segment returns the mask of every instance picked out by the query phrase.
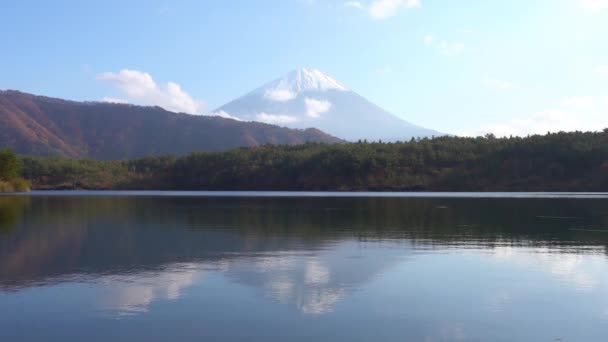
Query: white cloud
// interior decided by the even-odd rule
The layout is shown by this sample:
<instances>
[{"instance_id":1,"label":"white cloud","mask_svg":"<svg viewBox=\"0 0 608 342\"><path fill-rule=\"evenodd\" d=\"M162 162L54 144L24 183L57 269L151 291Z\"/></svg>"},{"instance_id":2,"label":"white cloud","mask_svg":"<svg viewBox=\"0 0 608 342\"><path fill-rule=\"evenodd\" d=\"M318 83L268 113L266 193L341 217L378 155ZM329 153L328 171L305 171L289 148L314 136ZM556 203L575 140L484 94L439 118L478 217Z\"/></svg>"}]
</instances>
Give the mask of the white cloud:
<instances>
[{"instance_id":1,"label":"white cloud","mask_svg":"<svg viewBox=\"0 0 608 342\"><path fill-rule=\"evenodd\" d=\"M582 5L585 9L596 12L599 11L607 10L608 8L608 0L581 0Z\"/></svg>"},{"instance_id":2,"label":"white cloud","mask_svg":"<svg viewBox=\"0 0 608 342\"><path fill-rule=\"evenodd\" d=\"M280 125L284 125L294 123L298 121L297 117L285 115L279 115L269 114L263 112L257 115L256 116L256 121L257 121L269 124Z\"/></svg>"},{"instance_id":3,"label":"white cloud","mask_svg":"<svg viewBox=\"0 0 608 342\"><path fill-rule=\"evenodd\" d=\"M105 72L99 75L98 79L114 86L125 94L132 101L147 105L156 105L170 111L181 112L192 114L200 114L204 108L204 102L196 100L183 90L179 84L172 82L168 82L163 86L158 85L149 73L133 70L124 69L117 73L109 72Z\"/></svg>"},{"instance_id":4,"label":"white cloud","mask_svg":"<svg viewBox=\"0 0 608 342\"><path fill-rule=\"evenodd\" d=\"M499 123L484 125L478 131L462 134L466 136L477 136L484 135L491 132L497 136L524 136L538 134L545 134L548 132L571 131L578 130L586 131L591 130L597 130L603 126L596 126L589 122L584 122L580 120L578 115L566 111L554 109L550 109L536 113L528 117L514 119L503 123Z\"/></svg>"},{"instance_id":5,"label":"white cloud","mask_svg":"<svg viewBox=\"0 0 608 342\"><path fill-rule=\"evenodd\" d=\"M384 19L395 15L398 10L404 8L414 8L422 6L419 0L374 0L370 5L368 9L369 14L375 19Z\"/></svg>"},{"instance_id":6,"label":"white cloud","mask_svg":"<svg viewBox=\"0 0 608 342\"><path fill-rule=\"evenodd\" d=\"M265 92L264 97L270 100L278 102L284 102L289 101L297 97L296 93L288 89L270 89Z\"/></svg>"},{"instance_id":7,"label":"white cloud","mask_svg":"<svg viewBox=\"0 0 608 342\"><path fill-rule=\"evenodd\" d=\"M509 81L504 80L491 77L486 77L482 79L482 84L487 87L502 90L508 90L516 88L515 84Z\"/></svg>"},{"instance_id":8,"label":"white cloud","mask_svg":"<svg viewBox=\"0 0 608 342\"><path fill-rule=\"evenodd\" d=\"M467 136L482 136L488 133L492 133L497 136L524 136L538 134L545 134L548 132L557 132L562 131L566 132L579 131L600 131L608 127L608 119L605 115L606 110L608 110L608 96L588 96L572 96L558 101L549 109L537 112L532 115L481 125L479 129L462 132L460 135Z\"/></svg>"},{"instance_id":9,"label":"white cloud","mask_svg":"<svg viewBox=\"0 0 608 342\"><path fill-rule=\"evenodd\" d=\"M109 97L103 97L102 101L104 102L118 104L127 104L130 103L126 100L117 98Z\"/></svg>"},{"instance_id":10,"label":"white cloud","mask_svg":"<svg viewBox=\"0 0 608 342\"><path fill-rule=\"evenodd\" d=\"M454 56L459 54L463 52L465 47L464 43L456 42L441 41L438 45L438 48L441 53L447 56Z\"/></svg>"},{"instance_id":11,"label":"white cloud","mask_svg":"<svg viewBox=\"0 0 608 342\"><path fill-rule=\"evenodd\" d=\"M592 107L596 104L596 99L592 96L575 96L565 99L561 102L562 105L579 109L586 109Z\"/></svg>"},{"instance_id":12,"label":"white cloud","mask_svg":"<svg viewBox=\"0 0 608 342\"><path fill-rule=\"evenodd\" d=\"M347 1L345 4L346 6L356 8L362 10L364 10L364 7L360 1Z\"/></svg>"},{"instance_id":13,"label":"white cloud","mask_svg":"<svg viewBox=\"0 0 608 342\"><path fill-rule=\"evenodd\" d=\"M596 72L601 75L603 76L607 76L608 78L608 65L604 66L601 66L596 69Z\"/></svg>"},{"instance_id":14,"label":"white cloud","mask_svg":"<svg viewBox=\"0 0 608 342\"><path fill-rule=\"evenodd\" d=\"M219 110L221 111L213 112L208 116L218 116L223 118L232 119L238 121L242 121L241 119L235 116L234 116L227 112L223 110Z\"/></svg>"},{"instance_id":15,"label":"white cloud","mask_svg":"<svg viewBox=\"0 0 608 342\"><path fill-rule=\"evenodd\" d=\"M310 98L306 98L305 103L307 115L312 118L319 118L321 114L326 112L330 110L332 106L331 102L328 101L318 100Z\"/></svg>"},{"instance_id":16,"label":"white cloud","mask_svg":"<svg viewBox=\"0 0 608 342\"><path fill-rule=\"evenodd\" d=\"M420 0L373 0L369 5L365 5L360 1L347 1L344 5L364 11L374 19L379 20L385 19L394 16L400 9L409 9L421 7L421 3Z\"/></svg>"},{"instance_id":17,"label":"white cloud","mask_svg":"<svg viewBox=\"0 0 608 342\"><path fill-rule=\"evenodd\" d=\"M431 46L434 42L434 37L431 35L427 35L423 37L423 41L426 46Z\"/></svg>"},{"instance_id":18,"label":"white cloud","mask_svg":"<svg viewBox=\"0 0 608 342\"><path fill-rule=\"evenodd\" d=\"M463 52L465 48L464 43L458 42L452 42L445 40L437 40L434 36L430 35L423 36L423 42L425 46L431 47L437 49L441 53L447 56L454 56L459 54Z\"/></svg>"}]
</instances>

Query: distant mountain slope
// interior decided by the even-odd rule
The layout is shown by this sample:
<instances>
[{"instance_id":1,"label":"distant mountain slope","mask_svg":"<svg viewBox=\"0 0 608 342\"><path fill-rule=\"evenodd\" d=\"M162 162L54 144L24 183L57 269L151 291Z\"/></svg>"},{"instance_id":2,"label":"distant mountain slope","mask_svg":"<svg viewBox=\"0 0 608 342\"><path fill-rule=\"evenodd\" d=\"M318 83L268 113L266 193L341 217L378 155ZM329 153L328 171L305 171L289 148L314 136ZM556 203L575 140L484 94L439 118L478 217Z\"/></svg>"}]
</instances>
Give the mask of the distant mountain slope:
<instances>
[{"instance_id":1,"label":"distant mountain slope","mask_svg":"<svg viewBox=\"0 0 608 342\"><path fill-rule=\"evenodd\" d=\"M217 109L214 113L227 117L234 117L241 120L273 123L293 128L315 127L340 138L352 141L360 140L408 140L413 137L425 137L446 135L437 131L414 125L382 109L344 86L319 70L303 68L292 72L249 93Z\"/></svg>"},{"instance_id":2,"label":"distant mountain slope","mask_svg":"<svg viewBox=\"0 0 608 342\"><path fill-rule=\"evenodd\" d=\"M341 141L316 129L296 130L256 122L241 122L224 118L172 113L158 107L145 107L121 104L69 101L27 94L16 91L0 91L0 146L7 146L22 154L45 156L58 155L81 158L86 157L100 159L119 159L134 158L148 155L175 154L181 155L197 150L216 151L245 146L253 146L265 144L301 144L307 142L337 143Z\"/></svg>"}]
</instances>

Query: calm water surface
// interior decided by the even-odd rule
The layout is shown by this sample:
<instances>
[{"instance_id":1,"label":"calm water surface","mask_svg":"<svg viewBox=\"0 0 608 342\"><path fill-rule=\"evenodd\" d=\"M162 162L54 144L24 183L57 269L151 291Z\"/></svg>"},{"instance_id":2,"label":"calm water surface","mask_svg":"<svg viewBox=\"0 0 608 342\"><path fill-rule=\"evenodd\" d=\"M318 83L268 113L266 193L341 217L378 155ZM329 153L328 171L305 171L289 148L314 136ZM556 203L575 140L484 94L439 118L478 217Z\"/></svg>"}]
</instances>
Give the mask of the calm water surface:
<instances>
[{"instance_id":1,"label":"calm water surface","mask_svg":"<svg viewBox=\"0 0 608 342\"><path fill-rule=\"evenodd\" d=\"M0 196L0 341L319 341L608 341L608 198L602 194L575 195L519 194L420 195L413 196L368 194L343 195L243 193L228 198L226 193L59 193L24 196Z\"/></svg>"}]
</instances>

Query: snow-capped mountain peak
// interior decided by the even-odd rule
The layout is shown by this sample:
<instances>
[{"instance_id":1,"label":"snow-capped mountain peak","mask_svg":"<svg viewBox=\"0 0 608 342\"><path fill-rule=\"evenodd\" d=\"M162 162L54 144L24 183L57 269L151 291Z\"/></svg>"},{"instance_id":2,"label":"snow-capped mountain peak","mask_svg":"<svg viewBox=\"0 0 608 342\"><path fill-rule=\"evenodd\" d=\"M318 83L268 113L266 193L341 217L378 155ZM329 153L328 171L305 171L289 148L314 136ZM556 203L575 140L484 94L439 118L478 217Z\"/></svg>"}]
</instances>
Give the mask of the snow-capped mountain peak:
<instances>
[{"instance_id":1,"label":"snow-capped mountain peak","mask_svg":"<svg viewBox=\"0 0 608 342\"><path fill-rule=\"evenodd\" d=\"M348 91L348 89L330 76L317 69L302 68L288 73L285 77L281 79L280 83L284 85L289 85L292 90L300 92L303 91L324 91L331 90Z\"/></svg>"},{"instance_id":2,"label":"snow-capped mountain peak","mask_svg":"<svg viewBox=\"0 0 608 342\"><path fill-rule=\"evenodd\" d=\"M348 91L348 89L330 76L317 69L305 68L301 68L290 72L283 77L272 82L260 88L266 98L277 101L287 101L292 99L302 92L322 92L330 90L343 91Z\"/></svg>"},{"instance_id":3,"label":"snow-capped mountain peak","mask_svg":"<svg viewBox=\"0 0 608 342\"><path fill-rule=\"evenodd\" d=\"M293 71L217 109L213 114L245 121L257 121L295 128L315 127L343 139L354 141L361 139L376 140L406 140L412 137L419 137L437 135L441 133L414 125L397 117L363 98L323 72L313 68L302 68Z\"/></svg>"}]
</instances>

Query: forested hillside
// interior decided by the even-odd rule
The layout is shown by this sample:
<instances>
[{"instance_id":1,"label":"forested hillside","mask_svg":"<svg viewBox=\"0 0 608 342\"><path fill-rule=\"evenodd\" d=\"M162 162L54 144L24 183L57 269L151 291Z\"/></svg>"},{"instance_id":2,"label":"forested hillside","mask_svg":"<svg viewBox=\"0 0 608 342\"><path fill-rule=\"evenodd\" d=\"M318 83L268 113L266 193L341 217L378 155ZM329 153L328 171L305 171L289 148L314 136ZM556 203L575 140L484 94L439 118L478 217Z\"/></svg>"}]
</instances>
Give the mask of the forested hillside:
<instances>
[{"instance_id":1,"label":"forested hillside","mask_svg":"<svg viewBox=\"0 0 608 342\"><path fill-rule=\"evenodd\" d=\"M284 144L289 145L310 142L336 143L341 141L316 129L297 130L255 122L243 122L217 117L173 113L158 107L146 107L130 105L93 102L77 102L32 95L14 91L0 91L0 146L9 147L19 154L42 156L60 156L73 158L114 159L125 159L164 154L184 155L196 150L219 151L245 146L255 146L265 144Z\"/></svg>"},{"instance_id":2,"label":"forested hillside","mask_svg":"<svg viewBox=\"0 0 608 342\"><path fill-rule=\"evenodd\" d=\"M490 136L473 138L445 137L397 143L310 144L298 146L267 146L235 149L227 152L198 152L182 157L152 157L128 161L100 161L22 157L24 175L37 188L224 190L384 190L388 191L411 190L454 191L608 191L608 129L598 133L587 132L561 133L527 137L497 138Z\"/></svg>"}]
</instances>

